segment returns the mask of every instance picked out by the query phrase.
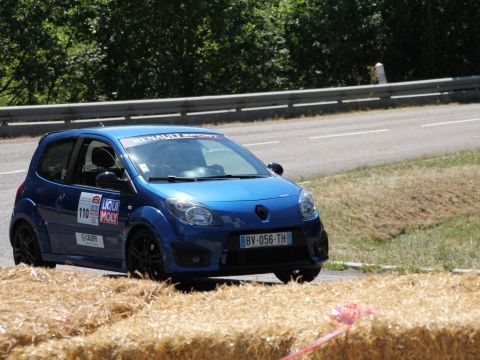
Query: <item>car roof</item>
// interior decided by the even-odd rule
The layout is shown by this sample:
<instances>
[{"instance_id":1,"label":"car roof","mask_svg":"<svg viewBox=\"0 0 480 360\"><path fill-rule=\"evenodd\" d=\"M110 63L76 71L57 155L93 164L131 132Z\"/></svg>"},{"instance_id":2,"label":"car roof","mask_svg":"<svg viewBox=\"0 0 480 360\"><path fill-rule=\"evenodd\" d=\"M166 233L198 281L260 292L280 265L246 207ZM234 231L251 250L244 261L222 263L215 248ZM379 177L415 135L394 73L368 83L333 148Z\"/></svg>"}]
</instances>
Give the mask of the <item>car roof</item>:
<instances>
[{"instance_id":1,"label":"car roof","mask_svg":"<svg viewBox=\"0 0 480 360\"><path fill-rule=\"evenodd\" d=\"M51 139L59 139L69 137L76 137L84 135L99 135L114 141L122 138L155 134L178 133L192 132L199 133L206 133L219 134L219 132L205 128L173 125L132 125L130 126L101 126L97 127L58 131L48 134L41 139L40 142L47 136Z\"/></svg>"}]
</instances>

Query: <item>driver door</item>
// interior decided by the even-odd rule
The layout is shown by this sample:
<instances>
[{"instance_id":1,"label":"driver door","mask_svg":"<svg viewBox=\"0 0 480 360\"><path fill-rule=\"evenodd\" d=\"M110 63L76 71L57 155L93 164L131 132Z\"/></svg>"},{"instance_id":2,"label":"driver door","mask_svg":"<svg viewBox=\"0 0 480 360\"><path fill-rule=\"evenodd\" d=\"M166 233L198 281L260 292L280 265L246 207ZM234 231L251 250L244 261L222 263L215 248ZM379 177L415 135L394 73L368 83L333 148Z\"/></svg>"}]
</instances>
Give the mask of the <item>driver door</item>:
<instances>
[{"instance_id":1,"label":"driver door","mask_svg":"<svg viewBox=\"0 0 480 360\"><path fill-rule=\"evenodd\" d=\"M119 159L112 146L100 140L85 138L81 146L73 172L68 185L64 185L61 191L61 213L65 221L60 240L66 253L73 255L97 257L114 260L122 258L122 245L120 239L120 233L125 223L127 215L127 201L126 196L122 196L118 190L98 188L95 181L97 175L105 171L111 171L120 176L124 170Z\"/></svg>"}]
</instances>

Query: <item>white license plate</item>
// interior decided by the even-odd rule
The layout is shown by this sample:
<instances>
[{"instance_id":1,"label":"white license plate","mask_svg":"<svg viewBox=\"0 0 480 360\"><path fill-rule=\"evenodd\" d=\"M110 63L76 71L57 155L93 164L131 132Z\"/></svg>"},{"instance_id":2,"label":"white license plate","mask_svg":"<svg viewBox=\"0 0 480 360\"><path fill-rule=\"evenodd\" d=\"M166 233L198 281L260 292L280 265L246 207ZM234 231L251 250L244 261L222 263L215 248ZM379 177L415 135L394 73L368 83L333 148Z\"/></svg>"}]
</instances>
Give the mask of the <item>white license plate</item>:
<instances>
[{"instance_id":1,"label":"white license plate","mask_svg":"<svg viewBox=\"0 0 480 360\"><path fill-rule=\"evenodd\" d=\"M279 232L277 233L270 233L256 234L240 235L240 248L249 248L266 247L283 246L287 246L292 245L292 232Z\"/></svg>"}]
</instances>

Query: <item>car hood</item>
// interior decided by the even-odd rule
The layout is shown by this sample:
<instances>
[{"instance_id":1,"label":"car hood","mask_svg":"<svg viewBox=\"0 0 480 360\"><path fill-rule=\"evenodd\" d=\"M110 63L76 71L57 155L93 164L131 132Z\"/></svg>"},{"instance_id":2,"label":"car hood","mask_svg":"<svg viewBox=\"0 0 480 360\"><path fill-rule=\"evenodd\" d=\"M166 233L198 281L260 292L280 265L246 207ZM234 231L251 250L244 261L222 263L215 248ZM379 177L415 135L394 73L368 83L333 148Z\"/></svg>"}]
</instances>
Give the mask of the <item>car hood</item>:
<instances>
[{"instance_id":1,"label":"car hood","mask_svg":"<svg viewBox=\"0 0 480 360\"><path fill-rule=\"evenodd\" d=\"M268 178L224 180L189 182L167 183L149 183L149 187L156 193L165 198L183 197L187 196L193 200L204 203L211 202L255 201L268 199L289 197L293 196L297 197L300 191L300 187L281 177L268 177Z\"/></svg>"}]
</instances>

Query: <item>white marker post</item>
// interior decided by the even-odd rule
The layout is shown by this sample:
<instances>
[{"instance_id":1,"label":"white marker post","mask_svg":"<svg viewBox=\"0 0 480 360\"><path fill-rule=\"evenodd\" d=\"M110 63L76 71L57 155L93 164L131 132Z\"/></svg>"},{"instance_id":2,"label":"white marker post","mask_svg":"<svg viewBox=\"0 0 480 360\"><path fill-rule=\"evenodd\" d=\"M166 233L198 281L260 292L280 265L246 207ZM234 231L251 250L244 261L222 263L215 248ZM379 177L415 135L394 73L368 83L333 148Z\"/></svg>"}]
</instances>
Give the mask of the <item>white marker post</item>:
<instances>
[{"instance_id":1,"label":"white marker post","mask_svg":"<svg viewBox=\"0 0 480 360\"><path fill-rule=\"evenodd\" d=\"M387 80L383 64L382 63L378 63L375 65L375 69L379 85L380 84L386 84L387 82Z\"/></svg>"}]
</instances>

